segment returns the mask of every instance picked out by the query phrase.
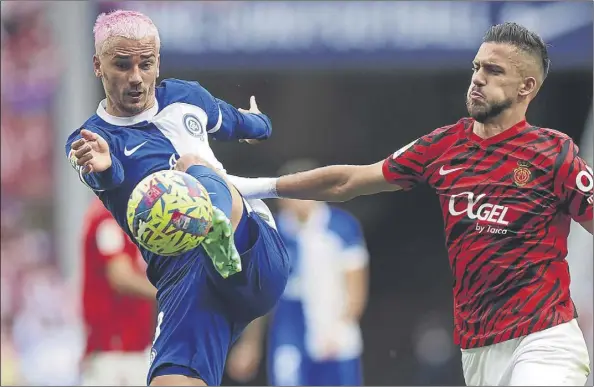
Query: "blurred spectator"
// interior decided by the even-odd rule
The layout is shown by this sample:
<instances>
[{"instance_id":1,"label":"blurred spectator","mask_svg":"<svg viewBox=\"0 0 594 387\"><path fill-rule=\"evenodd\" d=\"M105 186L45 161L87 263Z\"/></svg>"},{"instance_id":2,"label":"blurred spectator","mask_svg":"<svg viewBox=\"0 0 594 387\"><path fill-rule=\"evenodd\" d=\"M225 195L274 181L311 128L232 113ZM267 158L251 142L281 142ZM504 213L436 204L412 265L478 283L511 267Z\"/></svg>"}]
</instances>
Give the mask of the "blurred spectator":
<instances>
[{"instance_id":1,"label":"blurred spectator","mask_svg":"<svg viewBox=\"0 0 594 387\"><path fill-rule=\"evenodd\" d=\"M35 267L28 270L22 284L22 298L20 311L15 317L13 329L15 345L20 357L20 372L26 384L39 386L46 385L78 385L78 370L77 361L82 350L82 345L77 316L75 314L75 301L73 293L70 288L66 286L64 280L54 265L40 263Z\"/></svg>"},{"instance_id":2,"label":"blurred spectator","mask_svg":"<svg viewBox=\"0 0 594 387\"><path fill-rule=\"evenodd\" d=\"M67 287L54 262L49 235L46 231L32 227L24 223L24 206L19 202L3 194L2 203L0 282L2 299L2 350L7 352L7 369L12 378L21 375L19 379L23 384L36 385L77 384L76 360L80 349L80 337L77 333L77 319L74 313L74 301L71 289Z\"/></svg>"},{"instance_id":3,"label":"blurred spectator","mask_svg":"<svg viewBox=\"0 0 594 387\"><path fill-rule=\"evenodd\" d=\"M18 383L32 385L74 384L78 382L77 360L80 356L80 335L77 331L77 317L74 312L73 290L67 287L56 265L50 230L52 210L53 152L54 133L52 122L53 97L58 85L58 64L50 27L46 18L47 2L2 2L1 26L0 67L2 81L0 85L0 106L2 113L0 120L2 215L0 278L2 330L2 383Z\"/></svg>"},{"instance_id":4,"label":"blurred spectator","mask_svg":"<svg viewBox=\"0 0 594 387\"><path fill-rule=\"evenodd\" d=\"M3 3L2 26L1 63L0 69L2 81L0 87L2 113L0 123L2 169L1 178L3 190L11 194L20 195L25 198L51 199L53 163L53 144L54 132L52 126L53 97L57 89L59 77L56 53L49 24L46 18L46 3L35 1ZM21 173L26 170L26 174Z\"/></svg>"},{"instance_id":5,"label":"blurred spectator","mask_svg":"<svg viewBox=\"0 0 594 387\"><path fill-rule=\"evenodd\" d=\"M23 384L22 379L19 373L19 369L18 358L15 352L11 337L11 333L8 327L3 324L0 328L0 385L5 386L13 386Z\"/></svg>"},{"instance_id":6,"label":"blurred spectator","mask_svg":"<svg viewBox=\"0 0 594 387\"><path fill-rule=\"evenodd\" d=\"M145 385L149 364L148 352L154 330L154 307L156 296L156 290L150 283L144 273L146 266L137 248L119 226L99 199L94 199L86 214L83 238L84 270L83 301L83 316L86 326L86 349L82 367L82 381L84 385Z\"/></svg>"}]
</instances>

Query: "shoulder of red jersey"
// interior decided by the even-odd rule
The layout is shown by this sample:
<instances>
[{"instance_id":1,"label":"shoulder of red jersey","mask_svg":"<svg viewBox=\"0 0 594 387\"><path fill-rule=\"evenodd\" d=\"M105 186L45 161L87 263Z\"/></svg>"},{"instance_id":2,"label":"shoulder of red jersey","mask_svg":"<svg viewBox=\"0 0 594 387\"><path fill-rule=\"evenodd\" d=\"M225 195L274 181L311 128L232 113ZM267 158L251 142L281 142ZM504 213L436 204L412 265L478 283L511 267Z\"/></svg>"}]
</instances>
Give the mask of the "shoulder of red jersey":
<instances>
[{"instance_id":1,"label":"shoulder of red jersey","mask_svg":"<svg viewBox=\"0 0 594 387\"><path fill-rule=\"evenodd\" d=\"M571 140L571 137L570 137L566 134L560 131L554 129L538 127L538 130L541 134L549 136L552 138L557 138L562 141Z\"/></svg>"},{"instance_id":2,"label":"shoulder of red jersey","mask_svg":"<svg viewBox=\"0 0 594 387\"><path fill-rule=\"evenodd\" d=\"M454 135L464 134L465 132L472 123L472 119L468 118L462 118L455 123L440 127L434 130L421 138L429 140L433 143L437 142L443 138L448 137Z\"/></svg>"},{"instance_id":3,"label":"shoulder of red jersey","mask_svg":"<svg viewBox=\"0 0 594 387\"><path fill-rule=\"evenodd\" d=\"M464 134L468 127L468 125L472 125L472 121L464 117L455 123L440 127L416 140L417 145L426 146L431 145L434 150L438 152L438 149L449 147L462 137L464 137Z\"/></svg>"},{"instance_id":4,"label":"shoulder of red jersey","mask_svg":"<svg viewBox=\"0 0 594 387\"><path fill-rule=\"evenodd\" d=\"M468 127L468 125L472 123L471 119L463 118L455 123L440 127L421 137L416 139L399 149L391 155L391 159L395 159L413 146L418 147L421 149L425 149L430 146L433 149L438 153L441 146L434 146L437 144L442 145L446 148L457 140L460 134L463 134ZM441 141L449 138L454 141Z\"/></svg>"},{"instance_id":5,"label":"shoulder of red jersey","mask_svg":"<svg viewBox=\"0 0 594 387\"><path fill-rule=\"evenodd\" d=\"M536 132L538 136L548 138L548 140L560 146L568 141L574 142L572 138L566 134L560 131L553 129L540 127L536 127Z\"/></svg>"},{"instance_id":6,"label":"shoulder of red jersey","mask_svg":"<svg viewBox=\"0 0 594 387\"><path fill-rule=\"evenodd\" d=\"M429 135L438 136L436 135L450 134L462 132L463 133L472 123L472 119L468 118L462 118L455 123L446 125L438 128L432 131Z\"/></svg>"},{"instance_id":7,"label":"shoulder of red jersey","mask_svg":"<svg viewBox=\"0 0 594 387\"><path fill-rule=\"evenodd\" d=\"M565 154L569 152L576 155L579 151L579 148L570 136L560 131L548 128L539 127L535 126L531 126L531 131L527 132L523 140L528 143L537 144L537 148L544 151L561 153Z\"/></svg>"}]
</instances>

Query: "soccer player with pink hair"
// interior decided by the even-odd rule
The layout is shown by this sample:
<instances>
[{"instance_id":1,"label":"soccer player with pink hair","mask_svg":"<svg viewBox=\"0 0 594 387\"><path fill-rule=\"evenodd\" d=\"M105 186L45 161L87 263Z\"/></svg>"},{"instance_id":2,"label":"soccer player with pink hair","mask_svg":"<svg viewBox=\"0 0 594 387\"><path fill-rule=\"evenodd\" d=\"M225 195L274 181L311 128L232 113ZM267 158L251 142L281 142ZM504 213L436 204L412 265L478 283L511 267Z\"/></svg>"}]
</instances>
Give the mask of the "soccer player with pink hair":
<instances>
[{"instance_id":1,"label":"soccer player with pink hair","mask_svg":"<svg viewBox=\"0 0 594 387\"><path fill-rule=\"evenodd\" d=\"M134 234L126 222L127 202L133 189L145 177L159 170L176 169L192 175L205 187L213 204L214 216L213 225L204 242L194 250L175 257L160 256L138 246L147 265L147 277L157 289L158 316L147 383L151 385L220 385L225 361L230 346L252 320L267 313L276 303L284 290L289 272L289 259L270 212L262 200L246 201L228 179L224 169L209 146L209 140L250 142L268 138L271 132L271 123L268 117L260 112L252 96L249 110L238 109L212 95L197 82L167 79L158 84L160 53L160 40L157 28L147 16L137 12L119 10L98 16L94 30L95 38L94 72L103 84L106 98L100 102L96 112L68 138L65 150L81 181L95 193L114 217L121 228L134 240Z\"/></svg>"}]
</instances>

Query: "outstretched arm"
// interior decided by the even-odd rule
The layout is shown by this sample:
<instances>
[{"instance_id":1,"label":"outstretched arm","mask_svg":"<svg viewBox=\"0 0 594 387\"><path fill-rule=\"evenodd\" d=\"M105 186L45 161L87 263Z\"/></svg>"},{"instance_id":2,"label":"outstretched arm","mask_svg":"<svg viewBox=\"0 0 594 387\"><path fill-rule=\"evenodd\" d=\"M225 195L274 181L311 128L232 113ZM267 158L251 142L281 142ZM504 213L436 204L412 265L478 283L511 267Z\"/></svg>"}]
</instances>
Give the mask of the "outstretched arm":
<instances>
[{"instance_id":1,"label":"outstretched arm","mask_svg":"<svg viewBox=\"0 0 594 387\"><path fill-rule=\"evenodd\" d=\"M398 190L399 186L387 182L383 175L382 168L384 160L370 165L336 165L319 168L309 171L280 177L276 183L276 190L279 197L298 199L338 202L347 201L359 196Z\"/></svg>"},{"instance_id":2,"label":"outstretched arm","mask_svg":"<svg viewBox=\"0 0 594 387\"><path fill-rule=\"evenodd\" d=\"M362 195L369 195L381 192L399 190L399 186L386 181L382 170L384 161L373 164L361 166L357 165L336 165L319 168L304 172L283 176L279 178L245 178L229 175L229 180L236 186L243 196L249 199L259 199L280 197L297 199L336 202L346 201Z\"/></svg>"},{"instance_id":3,"label":"outstretched arm","mask_svg":"<svg viewBox=\"0 0 594 387\"><path fill-rule=\"evenodd\" d=\"M449 145L448 141L441 141L448 136L447 127L436 130L429 134L411 142L383 160L369 165L336 165L319 168L277 178L260 178L250 179L228 175L229 179L236 187L242 195L248 199L260 199L281 197L297 199L336 202L347 201L359 196L403 189L407 191L426 179L425 172L426 166Z\"/></svg>"}]
</instances>

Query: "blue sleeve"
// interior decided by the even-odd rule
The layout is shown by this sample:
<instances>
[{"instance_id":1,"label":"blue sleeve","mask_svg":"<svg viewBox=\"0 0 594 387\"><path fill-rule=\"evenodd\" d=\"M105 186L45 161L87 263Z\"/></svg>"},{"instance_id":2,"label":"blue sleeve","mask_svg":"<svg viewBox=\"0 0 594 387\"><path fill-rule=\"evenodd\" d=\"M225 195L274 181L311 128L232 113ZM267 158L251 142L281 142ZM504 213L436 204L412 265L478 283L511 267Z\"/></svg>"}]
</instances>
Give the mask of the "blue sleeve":
<instances>
[{"instance_id":1,"label":"blue sleeve","mask_svg":"<svg viewBox=\"0 0 594 387\"><path fill-rule=\"evenodd\" d=\"M270 119L264 114L258 114L250 113L246 114L239 112L236 108L224 101L215 98L221 113L221 122L220 127L216 130L208 131L212 138L223 141L227 140L246 139L256 139L261 140L268 139L271 134L272 127Z\"/></svg>"},{"instance_id":2,"label":"blue sleeve","mask_svg":"<svg viewBox=\"0 0 594 387\"><path fill-rule=\"evenodd\" d=\"M220 141L226 141L242 139L257 139L262 140L270 137L272 129L271 120L264 114L244 114L238 111L235 107L228 103L212 96L206 89L196 82L202 103L208 118L207 127L207 131L210 137Z\"/></svg>"},{"instance_id":3,"label":"blue sleeve","mask_svg":"<svg viewBox=\"0 0 594 387\"><path fill-rule=\"evenodd\" d=\"M84 174L82 167L77 165L73 155L71 152L71 146L73 142L81 138L80 129L69 136L65 147L66 155L71 165L77 172L81 181L90 188L95 191L106 191L117 187L124 181L124 170L122 165L118 158L111 152L112 166L103 172ZM108 138L103 134L90 128L85 128L88 130L95 131L105 139L112 148Z\"/></svg>"},{"instance_id":4,"label":"blue sleeve","mask_svg":"<svg viewBox=\"0 0 594 387\"><path fill-rule=\"evenodd\" d=\"M332 207L329 228L342 242L341 265L343 269L348 271L361 269L367 266L369 260L369 256L363 234L360 224L356 218L348 212L337 208Z\"/></svg>"},{"instance_id":5,"label":"blue sleeve","mask_svg":"<svg viewBox=\"0 0 594 387\"><path fill-rule=\"evenodd\" d=\"M341 240L345 249L351 247L365 247L365 239L359 221L352 215L350 213L338 208L331 208L331 219L329 225L330 230L340 237Z\"/></svg>"}]
</instances>

